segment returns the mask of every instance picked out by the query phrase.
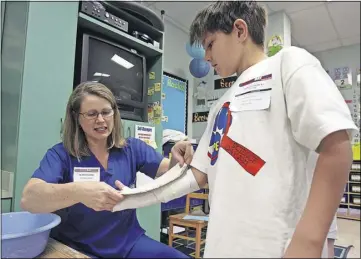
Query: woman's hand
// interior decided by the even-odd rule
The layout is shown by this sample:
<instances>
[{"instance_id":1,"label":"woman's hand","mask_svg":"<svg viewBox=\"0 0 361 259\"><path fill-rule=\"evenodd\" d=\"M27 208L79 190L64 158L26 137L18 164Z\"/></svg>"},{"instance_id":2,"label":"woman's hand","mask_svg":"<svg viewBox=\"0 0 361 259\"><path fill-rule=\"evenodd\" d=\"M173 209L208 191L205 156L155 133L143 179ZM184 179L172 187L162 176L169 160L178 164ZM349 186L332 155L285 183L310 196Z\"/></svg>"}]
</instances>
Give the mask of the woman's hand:
<instances>
[{"instance_id":1,"label":"woman's hand","mask_svg":"<svg viewBox=\"0 0 361 259\"><path fill-rule=\"evenodd\" d=\"M113 207L120 201L124 199L123 195L120 194L120 192L104 182L83 182L78 184L77 188L77 192L79 197L79 201L84 204L84 205L97 211L112 211Z\"/></svg>"},{"instance_id":2,"label":"woman's hand","mask_svg":"<svg viewBox=\"0 0 361 259\"><path fill-rule=\"evenodd\" d=\"M171 151L172 157L175 160L182 166L184 165L184 163L188 165L190 164L193 158L193 155L194 151L191 142L187 141L178 141L173 147Z\"/></svg>"}]
</instances>

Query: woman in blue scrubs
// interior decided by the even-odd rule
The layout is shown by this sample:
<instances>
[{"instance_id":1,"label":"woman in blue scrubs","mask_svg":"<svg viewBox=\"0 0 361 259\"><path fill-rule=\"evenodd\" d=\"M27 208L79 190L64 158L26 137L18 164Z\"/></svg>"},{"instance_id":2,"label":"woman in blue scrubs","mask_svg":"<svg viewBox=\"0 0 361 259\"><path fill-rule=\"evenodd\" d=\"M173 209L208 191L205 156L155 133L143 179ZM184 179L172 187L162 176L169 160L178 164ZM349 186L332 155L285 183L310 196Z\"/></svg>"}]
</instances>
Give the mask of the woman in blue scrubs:
<instances>
[{"instance_id":1,"label":"woman in blue scrubs","mask_svg":"<svg viewBox=\"0 0 361 259\"><path fill-rule=\"evenodd\" d=\"M91 256L107 258L188 258L184 254L173 248L147 237L138 222L135 209L111 213L113 206L124 198L116 188L115 182L119 181L125 185L132 187L136 182L136 173L139 171L153 178L157 177L168 170L170 162L142 141L134 138L123 139L121 135L121 122L115 99L110 90L102 84L94 82L86 82L79 85L70 96L67 106L64 127L63 141L49 149L24 189L21 205L23 209L35 213L45 213L54 212L61 216L62 220L61 224L52 231L52 236L61 242ZM192 158L192 145L188 142L178 142L173 151L182 155L183 161L178 161L189 163Z\"/></svg>"}]
</instances>

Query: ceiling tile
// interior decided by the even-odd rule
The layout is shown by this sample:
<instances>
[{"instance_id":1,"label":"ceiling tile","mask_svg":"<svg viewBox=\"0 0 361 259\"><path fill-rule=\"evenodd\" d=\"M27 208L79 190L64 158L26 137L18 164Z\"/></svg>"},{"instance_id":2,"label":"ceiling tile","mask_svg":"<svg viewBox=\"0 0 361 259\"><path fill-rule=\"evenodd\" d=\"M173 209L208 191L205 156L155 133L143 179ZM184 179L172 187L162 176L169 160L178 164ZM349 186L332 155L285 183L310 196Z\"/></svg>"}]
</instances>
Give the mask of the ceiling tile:
<instances>
[{"instance_id":1,"label":"ceiling tile","mask_svg":"<svg viewBox=\"0 0 361 259\"><path fill-rule=\"evenodd\" d=\"M330 41L322 43L320 43L312 45L304 46L305 49L312 53L320 51L322 51L335 48L340 47L342 46L340 40L336 40L334 41Z\"/></svg>"},{"instance_id":2,"label":"ceiling tile","mask_svg":"<svg viewBox=\"0 0 361 259\"><path fill-rule=\"evenodd\" d=\"M355 44L359 44L360 42L360 35L356 35L358 36L355 36L347 38L342 38L341 41L343 46L347 46Z\"/></svg>"},{"instance_id":3,"label":"ceiling tile","mask_svg":"<svg viewBox=\"0 0 361 259\"><path fill-rule=\"evenodd\" d=\"M326 4L337 31L340 38L344 38L354 36L355 34L359 34L360 30L360 2L331 2Z\"/></svg>"},{"instance_id":4,"label":"ceiling tile","mask_svg":"<svg viewBox=\"0 0 361 259\"><path fill-rule=\"evenodd\" d=\"M275 2L273 1L268 2L267 0L267 4L270 9L274 11L280 11L284 10L285 12L290 13L302 10L308 9L321 5L322 5L325 3L315 0L311 1L305 1L307 2L299 1L290 2L288 1L279 1Z\"/></svg>"},{"instance_id":5,"label":"ceiling tile","mask_svg":"<svg viewBox=\"0 0 361 259\"><path fill-rule=\"evenodd\" d=\"M163 2L156 2L155 5L157 9L161 10L165 10L165 15L169 16L170 17L175 21L180 23L181 25L189 30L189 28L191 24L197 13L205 7L210 3L209 1L199 2L165 2L161 1Z\"/></svg>"},{"instance_id":6,"label":"ceiling tile","mask_svg":"<svg viewBox=\"0 0 361 259\"><path fill-rule=\"evenodd\" d=\"M329 41L333 41L337 39L337 34L332 24L331 19L325 5L321 5L314 8L292 13L288 14L291 21L292 31L292 35L301 46L306 46Z\"/></svg>"}]
</instances>

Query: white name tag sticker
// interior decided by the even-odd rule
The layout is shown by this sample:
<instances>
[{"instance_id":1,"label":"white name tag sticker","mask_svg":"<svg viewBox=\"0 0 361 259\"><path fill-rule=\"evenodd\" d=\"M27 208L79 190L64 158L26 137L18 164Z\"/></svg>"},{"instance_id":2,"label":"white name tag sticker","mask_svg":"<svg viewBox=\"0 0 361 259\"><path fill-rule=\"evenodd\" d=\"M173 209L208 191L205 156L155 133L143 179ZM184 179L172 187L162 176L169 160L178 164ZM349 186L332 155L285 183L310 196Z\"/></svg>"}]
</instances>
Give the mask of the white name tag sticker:
<instances>
[{"instance_id":1,"label":"white name tag sticker","mask_svg":"<svg viewBox=\"0 0 361 259\"><path fill-rule=\"evenodd\" d=\"M75 182L85 182L89 181L100 182L100 167L74 167L73 174L74 183Z\"/></svg>"},{"instance_id":2,"label":"white name tag sticker","mask_svg":"<svg viewBox=\"0 0 361 259\"><path fill-rule=\"evenodd\" d=\"M233 99L230 105L230 110L236 112L243 111L262 110L270 108L271 99L272 85L272 80L268 81L259 81L240 87L235 91Z\"/></svg>"}]
</instances>

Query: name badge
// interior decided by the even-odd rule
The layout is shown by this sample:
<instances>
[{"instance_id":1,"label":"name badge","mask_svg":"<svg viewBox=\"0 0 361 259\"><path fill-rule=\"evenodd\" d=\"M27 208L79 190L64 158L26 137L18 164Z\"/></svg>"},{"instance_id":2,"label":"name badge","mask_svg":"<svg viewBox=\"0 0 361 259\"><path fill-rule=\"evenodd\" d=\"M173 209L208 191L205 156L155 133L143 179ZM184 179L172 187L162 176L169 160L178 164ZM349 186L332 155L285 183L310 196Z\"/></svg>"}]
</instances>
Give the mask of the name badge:
<instances>
[{"instance_id":1,"label":"name badge","mask_svg":"<svg viewBox=\"0 0 361 259\"><path fill-rule=\"evenodd\" d=\"M234 94L233 100L230 105L230 110L235 112L244 111L249 111L269 109L271 101L271 96L273 81L271 80L255 80L254 82L238 87Z\"/></svg>"},{"instance_id":2,"label":"name badge","mask_svg":"<svg viewBox=\"0 0 361 259\"><path fill-rule=\"evenodd\" d=\"M84 182L91 181L100 182L100 167L74 167L73 176L74 182Z\"/></svg>"}]
</instances>

